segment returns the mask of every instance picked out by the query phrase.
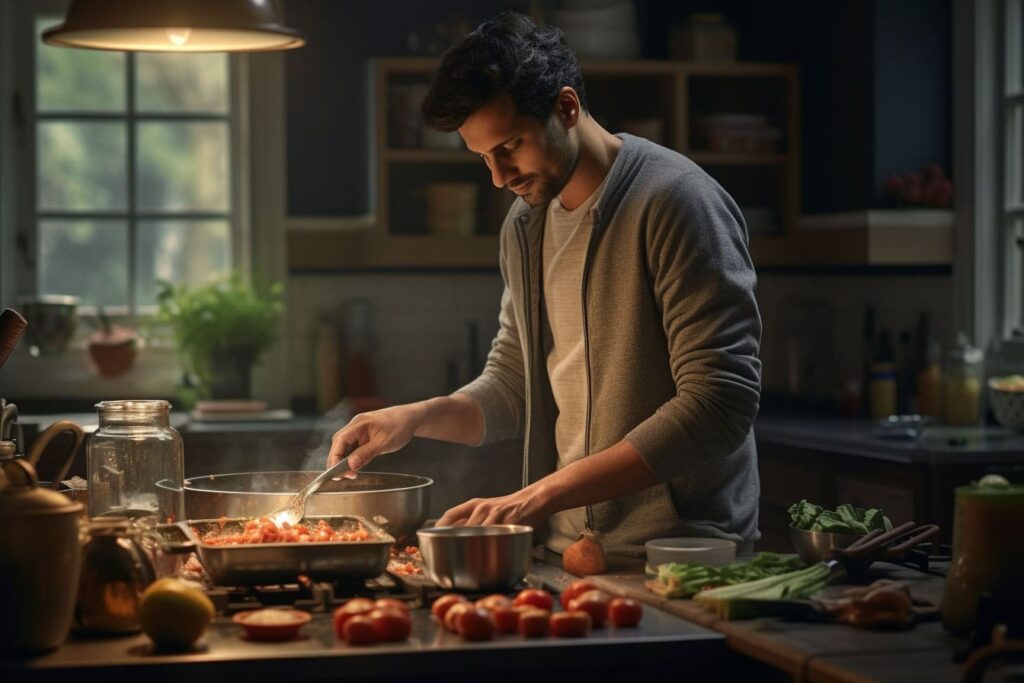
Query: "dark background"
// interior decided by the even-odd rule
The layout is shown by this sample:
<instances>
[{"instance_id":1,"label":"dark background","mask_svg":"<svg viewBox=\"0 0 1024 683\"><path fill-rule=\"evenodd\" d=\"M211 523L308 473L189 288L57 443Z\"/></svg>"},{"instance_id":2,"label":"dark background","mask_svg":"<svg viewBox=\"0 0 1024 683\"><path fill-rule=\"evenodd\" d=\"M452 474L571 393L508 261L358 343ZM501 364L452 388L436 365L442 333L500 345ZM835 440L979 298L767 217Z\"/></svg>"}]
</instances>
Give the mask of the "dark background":
<instances>
[{"instance_id":1,"label":"dark background","mask_svg":"<svg viewBox=\"0 0 1024 683\"><path fill-rule=\"evenodd\" d=\"M644 58L668 59L670 31L694 12L719 12L737 28L740 60L796 63L800 66L802 149L802 213L860 210L877 206L884 177L938 161L951 176L952 142L951 0L819 0L663 2L636 0ZM375 56L423 54L433 23L460 16L474 25L505 8L528 11L528 3L461 0L350 2L331 0L288 0L284 7L288 23L307 35L307 48L287 53L288 214L295 216L359 215L368 211L367 120L368 101L367 60Z\"/></svg>"}]
</instances>

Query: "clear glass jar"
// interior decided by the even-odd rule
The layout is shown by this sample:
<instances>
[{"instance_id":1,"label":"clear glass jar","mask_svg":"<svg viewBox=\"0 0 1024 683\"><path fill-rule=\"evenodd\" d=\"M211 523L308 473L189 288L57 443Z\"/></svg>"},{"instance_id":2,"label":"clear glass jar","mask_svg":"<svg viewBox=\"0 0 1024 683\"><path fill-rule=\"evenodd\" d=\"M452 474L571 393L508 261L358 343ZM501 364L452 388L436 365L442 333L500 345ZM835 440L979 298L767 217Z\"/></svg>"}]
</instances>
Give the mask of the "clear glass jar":
<instances>
[{"instance_id":1,"label":"clear glass jar","mask_svg":"<svg viewBox=\"0 0 1024 683\"><path fill-rule=\"evenodd\" d=\"M951 351L947 360L944 381L944 410L945 422L950 425L963 426L973 426L979 424L982 414L982 385L984 373L984 355L982 351L972 346L966 335L960 332L955 346Z\"/></svg>"},{"instance_id":2,"label":"clear glass jar","mask_svg":"<svg viewBox=\"0 0 1024 683\"><path fill-rule=\"evenodd\" d=\"M87 473L89 485L89 514L93 517L101 515L120 515L136 518L155 514L160 521L172 522L182 519L183 443L180 435L169 423L170 403L162 400L123 400L98 402L99 429L90 437L87 454Z\"/></svg>"}]
</instances>

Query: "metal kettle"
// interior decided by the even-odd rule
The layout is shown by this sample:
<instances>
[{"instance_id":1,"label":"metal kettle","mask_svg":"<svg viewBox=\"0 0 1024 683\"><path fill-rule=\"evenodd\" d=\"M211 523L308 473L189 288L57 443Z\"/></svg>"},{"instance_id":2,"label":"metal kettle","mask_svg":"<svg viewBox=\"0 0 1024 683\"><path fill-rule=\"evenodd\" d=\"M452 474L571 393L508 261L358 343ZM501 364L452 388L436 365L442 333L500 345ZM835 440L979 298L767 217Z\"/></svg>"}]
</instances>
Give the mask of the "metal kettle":
<instances>
[{"instance_id":1,"label":"metal kettle","mask_svg":"<svg viewBox=\"0 0 1024 683\"><path fill-rule=\"evenodd\" d=\"M1003 605L1024 604L1024 519L1024 485L1009 484L1004 481L986 486L984 477L982 483L958 487L955 491L955 501L952 562L948 571L941 606L942 623L947 630L958 635L968 635L975 625L979 598L987 593L993 602Z\"/></svg>"},{"instance_id":2,"label":"metal kettle","mask_svg":"<svg viewBox=\"0 0 1024 683\"><path fill-rule=\"evenodd\" d=\"M0 621L0 651L27 653L46 651L57 647L66 639L71 623L79 577L81 554L80 528L83 506L58 493L37 487L34 468L22 457L0 470L0 578L0 604L4 605L4 614ZM23 483L13 481L4 473L17 470Z\"/></svg>"}]
</instances>

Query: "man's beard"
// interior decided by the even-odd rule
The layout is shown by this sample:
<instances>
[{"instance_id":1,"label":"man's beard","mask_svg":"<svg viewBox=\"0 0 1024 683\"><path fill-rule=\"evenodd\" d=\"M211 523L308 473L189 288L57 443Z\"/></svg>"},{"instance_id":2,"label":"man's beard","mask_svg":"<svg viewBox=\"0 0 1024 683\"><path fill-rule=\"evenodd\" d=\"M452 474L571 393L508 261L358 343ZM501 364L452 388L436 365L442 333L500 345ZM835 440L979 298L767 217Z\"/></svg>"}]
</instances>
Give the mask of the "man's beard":
<instances>
[{"instance_id":1,"label":"man's beard","mask_svg":"<svg viewBox=\"0 0 1024 683\"><path fill-rule=\"evenodd\" d=\"M568 132L555 128L558 124L552 120L547 127L547 133L548 145L553 157L557 159L555 166L551 171L541 171L533 180L534 186L528 193L522 196L523 200L532 207L546 206L561 193L571 177L576 167L579 157L579 146L574 146Z\"/></svg>"}]
</instances>

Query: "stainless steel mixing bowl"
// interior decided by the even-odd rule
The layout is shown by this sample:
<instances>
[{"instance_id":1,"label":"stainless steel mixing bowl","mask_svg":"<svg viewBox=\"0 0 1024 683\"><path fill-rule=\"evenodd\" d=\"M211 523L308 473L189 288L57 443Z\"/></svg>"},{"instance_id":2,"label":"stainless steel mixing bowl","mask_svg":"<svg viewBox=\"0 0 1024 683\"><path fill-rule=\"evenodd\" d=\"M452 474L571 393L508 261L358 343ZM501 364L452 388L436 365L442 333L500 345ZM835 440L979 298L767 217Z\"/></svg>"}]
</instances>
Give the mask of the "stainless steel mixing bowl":
<instances>
[{"instance_id":1,"label":"stainless steel mixing bowl","mask_svg":"<svg viewBox=\"0 0 1024 683\"><path fill-rule=\"evenodd\" d=\"M845 548L862 536L855 534L843 534L807 531L790 526L789 528L791 541L795 550L802 561L808 564L819 562L825 559L826 553L833 548Z\"/></svg>"},{"instance_id":2,"label":"stainless steel mixing bowl","mask_svg":"<svg viewBox=\"0 0 1024 683\"><path fill-rule=\"evenodd\" d=\"M446 590L481 591L511 587L525 578L530 566L533 527L520 525L488 525L490 526L437 527L418 530L417 535L427 577Z\"/></svg>"}]
</instances>

